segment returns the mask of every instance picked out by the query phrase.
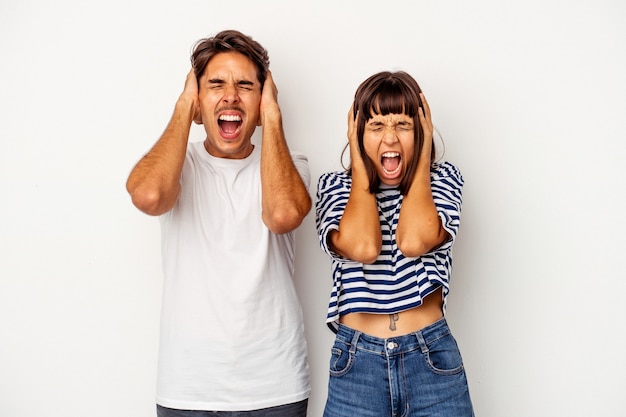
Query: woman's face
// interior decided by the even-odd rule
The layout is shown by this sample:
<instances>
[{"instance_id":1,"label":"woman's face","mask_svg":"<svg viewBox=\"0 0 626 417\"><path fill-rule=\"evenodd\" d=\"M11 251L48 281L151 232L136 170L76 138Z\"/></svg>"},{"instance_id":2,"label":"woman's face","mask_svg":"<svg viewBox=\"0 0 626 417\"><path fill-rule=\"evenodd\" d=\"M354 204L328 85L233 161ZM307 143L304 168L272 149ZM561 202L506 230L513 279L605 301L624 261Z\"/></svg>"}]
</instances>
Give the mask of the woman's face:
<instances>
[{"instance_id":1,"label":"woman's face","mask_svg":"<svg viewBox=\"0 0 626 417\"><path fill-rule=\"evenodd\" d=\"M363 137L363 144L366 153L376 168L380 182L392 186L396 186L400 184L414 153L414 119L405 114L388 114L386 115L374 115L366 122Z\"/></svg>"}]
</instances>

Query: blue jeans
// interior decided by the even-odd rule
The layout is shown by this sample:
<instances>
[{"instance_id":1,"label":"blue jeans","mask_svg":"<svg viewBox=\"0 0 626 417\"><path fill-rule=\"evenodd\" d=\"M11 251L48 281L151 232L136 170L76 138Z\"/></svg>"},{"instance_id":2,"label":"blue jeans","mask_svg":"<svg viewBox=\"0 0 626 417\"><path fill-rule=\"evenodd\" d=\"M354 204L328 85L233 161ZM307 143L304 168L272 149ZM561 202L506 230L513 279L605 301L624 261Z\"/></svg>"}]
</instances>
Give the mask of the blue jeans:
<instances>
[{"instance_id":1,"label":"blue jeans","mask_svg":"<svg viewBox=\"0 0 626 417\"><path fill-rule=\"evenodd\" d=\"M180 410L167 408L157 405L157 417L306 417L308 403L308 399L299 402L273 407L250 411L210 411L188 410Z\"/></svg>"},{"instance_id":2,"label":"blue jeans","mask_svg":"<svg viewBox=\"0 0 626 417\"><path fill-rule=\"evenodd\" d=\"M331 353L329 385L324 417L461 417L470 417L474 415L462 359L456 342L452 335L444 318L414 333L386 339L373 337L340 325Z\"/></svg>"}]
</instances>

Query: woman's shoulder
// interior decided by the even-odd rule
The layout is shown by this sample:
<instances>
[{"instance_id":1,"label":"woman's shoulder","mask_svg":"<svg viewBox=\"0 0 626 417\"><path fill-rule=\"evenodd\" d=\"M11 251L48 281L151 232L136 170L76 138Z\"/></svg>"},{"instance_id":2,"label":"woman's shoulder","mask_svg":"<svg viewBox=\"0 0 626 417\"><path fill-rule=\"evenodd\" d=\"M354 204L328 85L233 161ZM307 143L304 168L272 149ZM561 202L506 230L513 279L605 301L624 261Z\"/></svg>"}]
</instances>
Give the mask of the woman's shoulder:
<instances>
[{"instance_id":1,"label":"woman's shoulder","mask_svg":"<svg viewBox=\"0 0 626 417\"><path fill-rule=\"evenodd\" d=\"M433 164L431 170L431 176L433 180L439 180L449 178L463 184L464 180L461 172L459 168L454 164L448 161L443 161Z\"/></svg>"},{"instance_id":2,"label":"woman's shoulder","mask_svg":"<svg viewBox=\"0 0 626 417\"><path fill-rule=\"evenodd\" d=\"M345 171L331 171L323 173L319 178L318 183L318 188L326 188L339 186L341 185L346 186L351 184L351 176Z\"/></svg>"}]
</instances>

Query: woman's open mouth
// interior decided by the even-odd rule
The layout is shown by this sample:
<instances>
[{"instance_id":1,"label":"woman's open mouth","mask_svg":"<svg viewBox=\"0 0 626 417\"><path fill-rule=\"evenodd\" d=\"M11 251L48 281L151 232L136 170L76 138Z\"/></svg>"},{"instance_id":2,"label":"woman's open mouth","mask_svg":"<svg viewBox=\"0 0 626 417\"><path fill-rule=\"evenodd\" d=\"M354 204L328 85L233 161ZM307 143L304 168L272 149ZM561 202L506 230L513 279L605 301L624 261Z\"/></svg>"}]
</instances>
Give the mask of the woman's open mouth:
<instances>
[{"instance_id":1,"label":"woman's open mouth","mask_svg":"<svg viewBox=\"0 0 626 417\"><path fill-rule=\"evenodd\" d=\"M402 171L401 157L398 152L384 152L381 157L381 166L386 178L392 179L397 177Z\"/></svg>"}]
</instances>

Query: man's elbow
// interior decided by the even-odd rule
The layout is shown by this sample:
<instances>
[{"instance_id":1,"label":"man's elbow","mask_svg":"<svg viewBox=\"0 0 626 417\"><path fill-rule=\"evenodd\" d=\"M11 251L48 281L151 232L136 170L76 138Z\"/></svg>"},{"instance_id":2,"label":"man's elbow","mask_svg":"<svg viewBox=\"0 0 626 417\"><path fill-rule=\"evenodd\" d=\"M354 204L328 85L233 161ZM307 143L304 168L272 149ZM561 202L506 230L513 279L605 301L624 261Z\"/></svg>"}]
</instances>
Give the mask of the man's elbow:
<instances>
[{"instance_id":1,"label":"man's elbow","mask_svg":"<svg viewBox=\"0 0 626 417\"><path fill-rule=\"evenodd\" d=\"M284 234L292 231L299 227L305 217L309 211L311 206L309 201L309 204L302 208L294 207L287 207L280 209L272 210L271 213L263 212L263 220L267 227L275 234Z\"/></svg>"},{"instance_id":2,"label":"man's elbow","mask_svg":"<svg viewBox=\"0 0 626 417\"><path fill-rule=\"evenodd\" d=\"M153 216L157 216L169 211L173 205L168 202L161 192L155 189L138 186L133 187L127 183L127 190L131 197L131 200L134 206L144 213Z\"/></svg>"}]
</instances>

